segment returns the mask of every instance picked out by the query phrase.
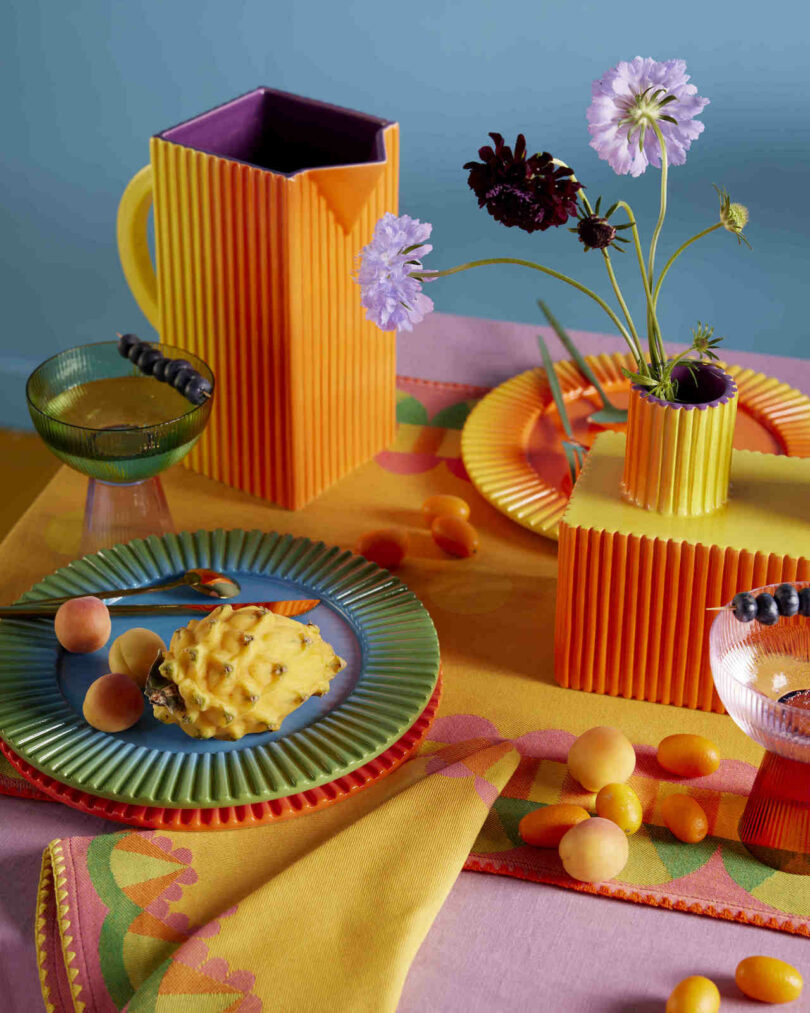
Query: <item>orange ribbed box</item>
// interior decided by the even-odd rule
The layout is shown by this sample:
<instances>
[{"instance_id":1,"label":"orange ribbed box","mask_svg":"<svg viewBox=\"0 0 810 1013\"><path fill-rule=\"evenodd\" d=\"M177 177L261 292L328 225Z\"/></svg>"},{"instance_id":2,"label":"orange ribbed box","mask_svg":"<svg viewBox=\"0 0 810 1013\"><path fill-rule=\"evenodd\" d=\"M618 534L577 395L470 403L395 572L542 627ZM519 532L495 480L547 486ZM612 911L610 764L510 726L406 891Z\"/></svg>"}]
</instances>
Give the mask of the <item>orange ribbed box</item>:
<instances>
[{"instance_id":1,"label":"orange ribbed box","mask_svg":"<svg viewBox=\"0 0 810 1013\"><path fill-rule=\"evenodd\" d=\"M555 679L563 687L724 713L713 685L708 652L708 633L714 614L706 610L727 603L737 592L772 583L810 579L810 525L806 506L810 499L810 460L733 450L731 469L731 493L727 505L712 515L693 518L661 515L629 504L621 495L625 435L605 432L594 442L560 525L555 640Z\"/></svg>"},{"instance_id":2,"label":"orange ribbed box","mask_svg":"<svg viewBox=\"0 0 810 1013\"><path fill-rule=\"evenodd\" d=\"M398 127L396 123L266 88L261 88L151 138L151 163L130 182L119 209L118 238L125 274L144 312L167 343L187 348L207 361L215 373L217 386L209 427L185 460L192 469L290 508L298 508L389 444L395 433L395 337L365 320L353 274L358 251L370 241L376 220L385 212L398 212ZM146 213L154 200L156 270L153 274L146 246Z\"/></svg>"}]
</instances>

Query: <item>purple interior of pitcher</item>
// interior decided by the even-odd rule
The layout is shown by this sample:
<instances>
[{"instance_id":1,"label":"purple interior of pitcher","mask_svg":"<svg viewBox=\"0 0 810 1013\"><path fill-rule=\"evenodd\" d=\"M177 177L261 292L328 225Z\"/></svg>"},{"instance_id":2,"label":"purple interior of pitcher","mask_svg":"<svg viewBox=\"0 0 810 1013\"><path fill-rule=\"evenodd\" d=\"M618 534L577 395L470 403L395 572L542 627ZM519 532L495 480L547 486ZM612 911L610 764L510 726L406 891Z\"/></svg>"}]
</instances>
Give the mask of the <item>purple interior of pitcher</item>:
<instances>
[{"instance_id":1,"label":"purple interior of pitcher","mask_svg":"<svg viewBox=\"0 0 810 1013\"><path fill-rule=\"evenodd\" d=\"M361 113L283 92L262 87L156 135L163 140L286 175L318 167L381 162L386 157L383 130L390 122Z\"/></svg>"},{"instance_id":2,"label":"purple interior of pitcher","mask_svg":"<svg viewBox=\"0 0 810 1013\"><path fill-rule=\"evenodd\" d=\"M650 394L640 385L633 385L633 389L650 402L671 407L688 409L695 408L705 409L728 402L737 392L737 387L731 376L715 365L703 362L695 364L692 368L683 364L675 366L672 371L672 377L677 383L678 402L665 401Z\"/></svg>"}]
</instances>

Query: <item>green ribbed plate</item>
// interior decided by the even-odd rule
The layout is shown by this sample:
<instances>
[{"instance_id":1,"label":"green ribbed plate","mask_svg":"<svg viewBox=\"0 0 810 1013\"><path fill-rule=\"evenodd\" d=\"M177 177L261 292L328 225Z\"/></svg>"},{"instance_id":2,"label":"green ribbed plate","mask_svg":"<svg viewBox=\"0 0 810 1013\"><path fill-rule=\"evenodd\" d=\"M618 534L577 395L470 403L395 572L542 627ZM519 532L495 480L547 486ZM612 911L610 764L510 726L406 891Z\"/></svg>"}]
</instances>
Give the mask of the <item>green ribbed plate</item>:
<instances>
[{"instance_id":1,"label":"green ribbed plate","mask_svg":"<svg viewBox=\"0 0 810 1013\"><path fill-rule=\"evenodd\" d=\"M323 785L353 771L386 750L414 723L428 702L438 679L439 651L435 630L425 607L396 577L348 551L289 535L240 530L216 530L137 540L78 560L54 572L19 599L91 593L105 588L143 586L163 580L192 567L207 567L237 576L243 591L233 602L320 597L322 605L302 618L320 625L323 635L349 663L333 680L329 694L308 701L287 717L280 732L249 735L236 742L191 739L177 726L163 726L152 717L148 705L140 722L125 733L109 734L93 730L81 717L81 703L88 684L106 671L107 648L92 655L69 655L59 648L49 620L3 620L0 624L0 736L28 763L59 781L89 793L127 803L176 808L208 808L267 801ZM193 616L115 618L111 640L129 626L146 625L168 641L173 630ZM138 602L204 601L189 590L140 595Z\"/></svg>"}]
</instances>

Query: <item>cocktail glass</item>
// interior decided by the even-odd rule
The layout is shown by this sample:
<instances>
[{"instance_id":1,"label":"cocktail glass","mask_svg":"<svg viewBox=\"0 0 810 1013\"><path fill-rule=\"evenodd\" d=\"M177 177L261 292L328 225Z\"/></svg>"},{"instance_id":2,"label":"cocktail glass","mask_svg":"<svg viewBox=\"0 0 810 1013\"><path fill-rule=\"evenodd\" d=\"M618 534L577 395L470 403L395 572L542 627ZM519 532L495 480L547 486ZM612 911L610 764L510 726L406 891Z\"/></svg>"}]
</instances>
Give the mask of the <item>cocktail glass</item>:
<instances>
[{"instance_id":1,"label":"cocktail glass","mask_svg":"<svg viewBox=\"0 0 810 1013\"><path fill-rule=\"evenodd\" d=\"M171 532L174 527L158 474L183 458L203 432L211 411L211 397L195 406L170 385L140 372L135 365L119 354L116 341L83 345L62 351L37 367L28 379L26 393L31 418L38 433L61 461L89 477L80 552L89 553L132 538ZM164 345L154 345L166 358L182 358L213 384L213 374L204 361L182 349Z\"/></svg>"},{"instance_id":2,"label":"cocktail glass","mask_svg":"<svg viewBox=\"0 0 810 1013\"><path fill-rule=\"evenodd\" d=\"M710 657L713 676L720 699L736 724L766 750L739 825L740 840L752 854L767 865L788 873L810 875L810 619L799 615L789 618L781 617L773 626L740 622L729 608L717 614L710 631ZM773 593L776 584L755 590ZM798 583L797 589L810 586L810 582Z\"/></svg>"}]
</instances>

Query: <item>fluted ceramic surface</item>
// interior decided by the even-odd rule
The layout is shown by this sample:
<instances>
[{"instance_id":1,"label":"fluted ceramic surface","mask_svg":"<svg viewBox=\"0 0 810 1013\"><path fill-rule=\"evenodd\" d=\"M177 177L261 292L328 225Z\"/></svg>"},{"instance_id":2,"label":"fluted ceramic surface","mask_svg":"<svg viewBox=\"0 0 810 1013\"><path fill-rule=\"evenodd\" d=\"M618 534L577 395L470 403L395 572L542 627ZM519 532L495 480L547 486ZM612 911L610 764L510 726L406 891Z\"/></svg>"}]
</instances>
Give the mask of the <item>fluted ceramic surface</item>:
<instances>
[{"instance_id":1,"label":"fluted ceramic surface","mask_svg":"<svg viewBox=\"0 0 810 1013\"><path fill-rule=\"evenodd\" d=\"M620 485L627 441L621 433L603 433L595 440L560 526L555 647L555 677L560 684L588 691L722 712L722 703L713 686L708 646L712 609L729 601L737 592L765 584L810 579L810 532L804 507L810 488L810 461L736 450L732 457L732 484L736 492L724 510L701 517L668 517L633 506L621 497Z\"/></svg>"},{"instance_id":2,"label":"fluted ceramic surface","mask_svg":"<svg viewBox=\"0 0 810 1013\"><path fill-rule=\"evenodd\" d=\"M83 595L101 588L143 586L198 566L236 574L244 588L257 582L289 585L289 597L320 598L322 622L348 624L347 642L357 657L345 670L347 683L323 697L324 710L302 718L294 731L250 735L231 743L194 739L144 716L135 728L116 734L101 733L85 723L72 693L70 661L60 652L50 620L4 620L0 625L0 735L20 758L61 783L127 804L189 808L232 806L279 798L318 787L355 770L389 748L416 720L434 693L439 669L438 641L430 618L418 599L391 574L349 552L291 535L239 530L218 530L154 537L117 546L67 565L37 585L22 600L68 594ZM161 635L159 621L151 625Z\"/></svg>"},{"instance_id":3,"label":"fluted ceramic surface","mask_svg":"<svg viewBox=\"0 0 810 1013\"><path fill-rule=\"evenodd\" d=\"M211 363L220 388L207 433L186 460L194 470L287 507L298 508L389 444L395 433L395 336L366 321L353 275L359 250L370 241L376 220L386 211L396 212L398 192L398 126L393 123L384 129L386 161L367 165L317 168L290 176L207 153L157 137L150 142L155 181L155 239L162 339L191 349Z\"/></svg>"},{"instance_id":4,"label":"fluted ceramic surface","mask_svg":"<svg viewBox=\"0 0 810 1013\"><path fill-rule=\"evenodd\" d=\"M713 372L722 380L723 388L721 395L704 404L668 403L655 398L638 387L633 386L629 405L626 458L622 484L625 497L637 506L665 515L696 516L713 513L727 502L732 449L737 406L737 388L732 378L717 368L704 365L698 368L706 374Z\"/></svg>"}]
</instances>

